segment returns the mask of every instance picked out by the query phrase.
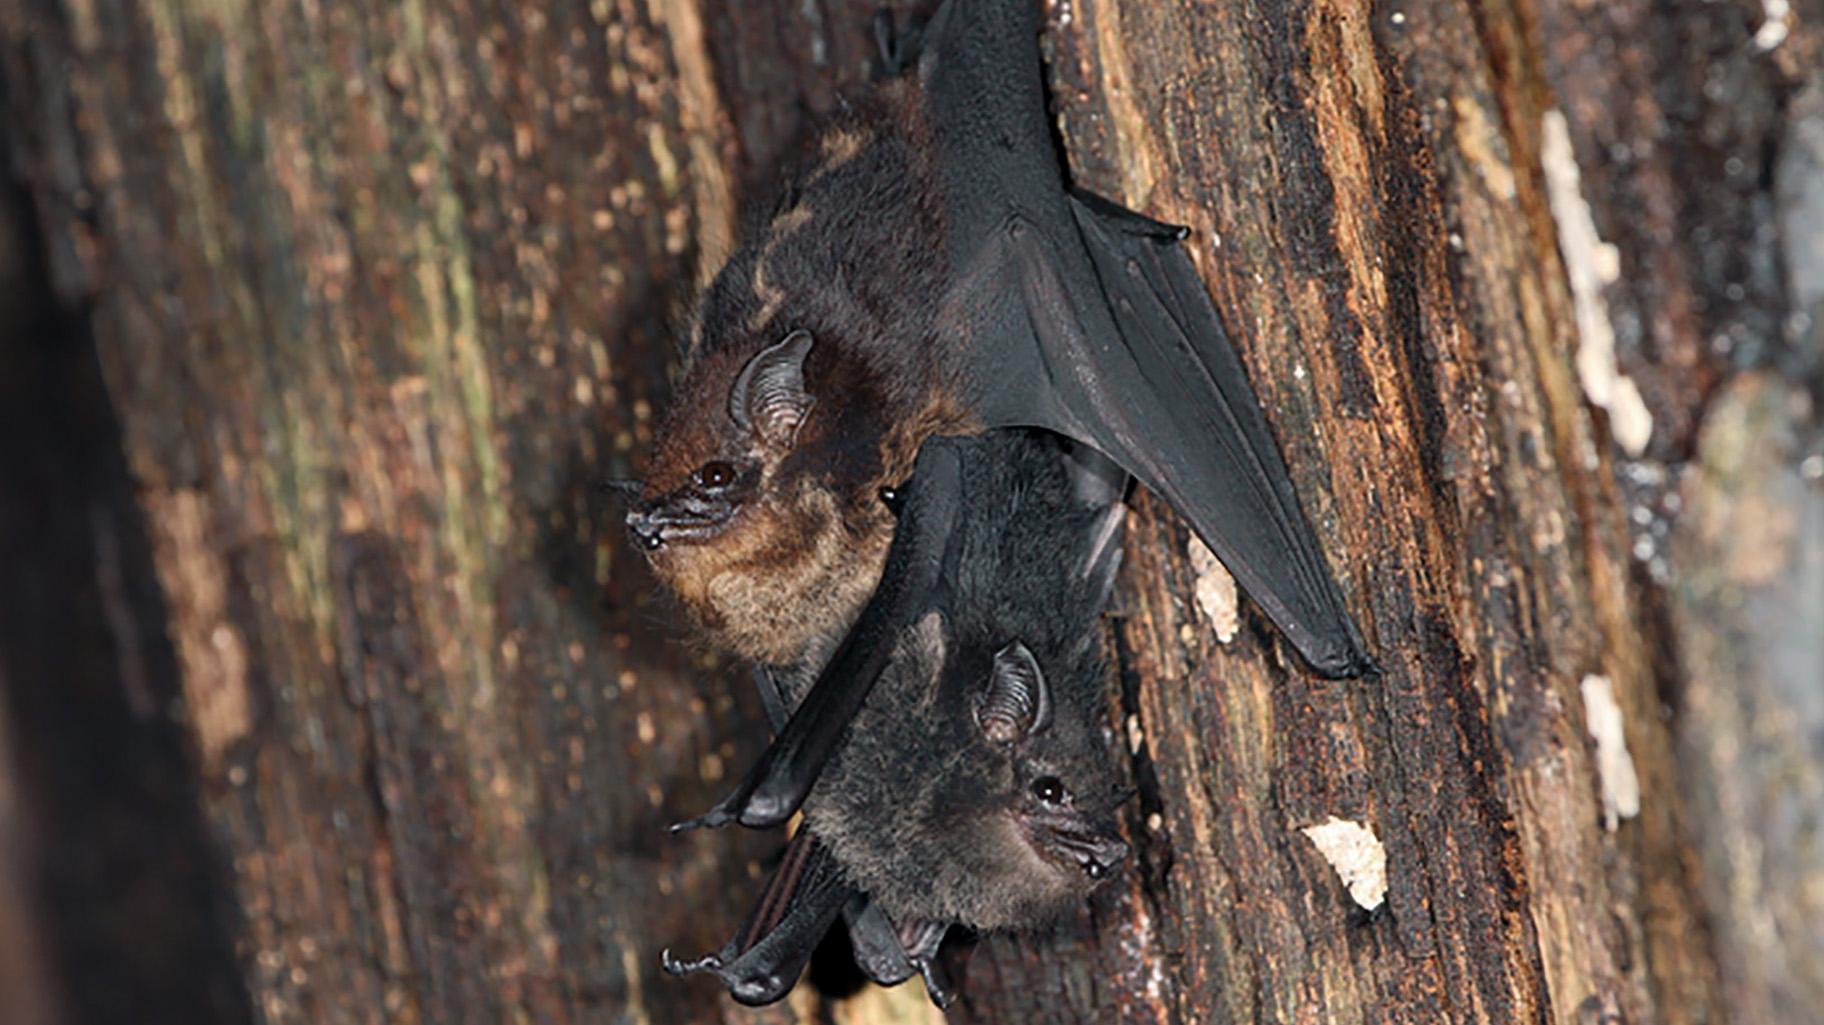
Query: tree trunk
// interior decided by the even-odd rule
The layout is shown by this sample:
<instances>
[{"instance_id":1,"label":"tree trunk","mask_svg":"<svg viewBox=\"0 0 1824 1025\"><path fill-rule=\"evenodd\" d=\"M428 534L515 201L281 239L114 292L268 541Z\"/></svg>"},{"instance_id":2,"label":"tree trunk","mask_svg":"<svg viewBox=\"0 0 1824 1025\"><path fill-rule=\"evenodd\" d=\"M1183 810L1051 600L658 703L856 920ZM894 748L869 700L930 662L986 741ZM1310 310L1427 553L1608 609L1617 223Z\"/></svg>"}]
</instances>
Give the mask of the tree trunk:
<instances>
[{"instance_id":1,"label":"tree trunk","mask_svg":"<svg viewBox=\"0 0 1824 1025\"><path fill-rule=\"evenodd\" d=\"M866 86L871 1L331 4L2 0L11 249L0 526L12 575L0 672L0 984L6 1022L935 1022L918 986L850 993L821 971L781 1006L749 1013L706 980L665 978L658 952L713 950L738 923L782 837L736 830L669 838L663 824L705 807L758 752L766 734L743 671L684 642L594 484L627 472L663 399L679 316L808 120ZM1317 3L1060 0L1048 8L1045 43L1061 134L1076 182L1193 231L1193 247L1384 677L1340 684L1310 679L1247 602L1228 642L1222 581L1160 502L1138 498L1110 629L1110 715L1139 795L1125 822L1137 858L1056 932L988 939L966 964L958 1022L1790 1022L1824 1002L1824 456L1810 399L1824 327L1824 2ZM1387 859L1384 907L1359 908L1309 832L1334 818L1362 825Z\"/></svg>"}]
</instances>

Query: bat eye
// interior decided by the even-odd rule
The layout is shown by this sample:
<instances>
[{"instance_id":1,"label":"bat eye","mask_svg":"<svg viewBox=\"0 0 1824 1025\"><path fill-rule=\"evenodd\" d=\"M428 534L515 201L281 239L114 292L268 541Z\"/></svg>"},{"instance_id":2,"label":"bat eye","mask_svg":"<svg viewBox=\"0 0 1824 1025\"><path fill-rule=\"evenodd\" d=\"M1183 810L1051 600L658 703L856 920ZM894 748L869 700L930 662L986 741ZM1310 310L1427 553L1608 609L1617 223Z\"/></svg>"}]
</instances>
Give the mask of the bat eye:
<instances>
[{"instance_id":1,"label":"bat eye","mask_svg":"<svg viewBox=\"0 0 1824 1025\"><path fill-rule=\"evenodd\" d=\"M1031 792L1040 801L1048 805L1059 805L1065 802L1068 796L1068 792L1060 780L1054 776L1045 776L1037 779L1031 784Z\"/></svg>"},{"instance_id":2,"label":"bat eye","mask_svg":"<svg viewBox=\"0 0 1824 1025\"><path fill-rule=\"evenodd\" d=\"M899 488L891 486L887 486L879 488L878 495L881 502L886 505L891 513L898 517L904 506L904 492Z\"/></svg>"},{"instance_id":3,"label":"bat eye","mask_svg":"<svg viewBox=\"0 0 1824 1025\"><path fill-rule=\"evenodd\" d=\"M718 489L726 487L734 481L736 474L735 468L726 461L713 461L703 465L696 473L696 478L699 485L705 488Z\"/></svg>"}]
</instances>

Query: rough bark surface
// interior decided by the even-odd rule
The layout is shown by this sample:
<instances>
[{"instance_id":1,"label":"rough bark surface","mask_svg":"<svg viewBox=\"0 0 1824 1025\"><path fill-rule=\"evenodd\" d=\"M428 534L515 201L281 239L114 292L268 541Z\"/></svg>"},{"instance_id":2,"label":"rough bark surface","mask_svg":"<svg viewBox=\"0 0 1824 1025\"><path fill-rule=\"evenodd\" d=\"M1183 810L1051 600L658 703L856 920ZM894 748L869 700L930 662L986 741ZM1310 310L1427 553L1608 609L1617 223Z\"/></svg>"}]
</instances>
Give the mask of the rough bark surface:
<instances>
[{"instance_id":1,"label":"rough bark surface","mask_svg":"<svg viewBox=\"0 0 1824 1025\"><path fill-rule=\"evenodd\" d=\"M10 567L0 684L0 980L38 978L34 992L0 990L7 1022L935 1022L918 986L850 993L825 976L761 1013L658 971L660 949L711 950L737 925L780 838L733 831L671 839L662 825L706 805L761 746L764 720L740 670L683 644L594 483L626 472L663 398L679 311L741 228L741 210L812 117L866 86L872 49L865 0L336 3L2 0L0 55L12 189L6 208L12 335L0 353L0 531ZM1824 456L1807 390L1824 331L1824 163L1823 4L1249 0L1233 3L1060 0L1048 7L1046 46L1061 135L1077 182L1193 231L1193 247L1385 677L1341 684L1309 679L1244 600L1238 637L1223 643L1198 593L1221 593L1162 504L1139 498L1111 625L1110 723L1141 796L1128 813L1131 869L1051 934L989 939L968 960L957 1022L1789 1022L1823 1005L1824 723ZM1387 854L1386 907L1361 912L1304 829L1336 817L1370 828ZM1624 750L1585 695L1613 693Z\"/></svg>"}]
</instances>

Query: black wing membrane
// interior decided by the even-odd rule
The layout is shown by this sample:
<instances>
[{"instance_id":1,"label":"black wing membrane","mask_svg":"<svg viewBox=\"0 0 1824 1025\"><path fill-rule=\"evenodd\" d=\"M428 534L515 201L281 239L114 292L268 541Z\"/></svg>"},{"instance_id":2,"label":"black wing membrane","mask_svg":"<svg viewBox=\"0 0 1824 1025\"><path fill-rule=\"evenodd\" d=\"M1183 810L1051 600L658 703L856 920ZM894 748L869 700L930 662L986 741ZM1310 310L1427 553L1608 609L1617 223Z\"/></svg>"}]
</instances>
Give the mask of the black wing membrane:
<instances>
[{"instance_id":1,"label":"black wing membrane","mask_svg":"<svg viewBox=\"0 0 1824 1025\"><path fill-rule=\"evenodd\" d=\"M733 791L701 817L673 826L673 831L738 823L753 829L784 824L800 806L889 660L895 640L941 601L952 554L953 528L965 500L962 473L963 454L976 444L971 439L936 439L921 446L879 584L856 622L776 738Z\"/></svg>"},{"instance_id":2,"label":"black wing membrane","mask_svg":"<svg viewBox=\"0 0 1824 1025\"><path fill-rule=\"evenodd\" d=\"M1036 5L1025 0L951 0L929 23L920 70L942 154L951 259L960 272L943 314L963 335L972 367L972 406L988 426L1042 426L1097 448L1170 502L1317 672L1332 677L1356 676L1375 669L1299 505L1246 374L1180 241L1186 233L1090 195L1066 191L1049 131L1037 44Z\"/></svg>"},{"instance_id":3,"label":"black wing membrane","mask_svg":"<svg viewBox=\"0 0 1824 1025\"><path fill-rule=\"evenodd\" d=\"M1099 291L1091 294L1108 308L1131 362L1113 353L1093 364L1098 385L1124 398L1108 415L1082 426L1090 439L1181 513L1315 670L1331 676L1354 677L1374 668L1305 518L1254 393L1199 277L1179 241L1187 232L1134 214L1096 196L1072 195L1071 209L1094 268Z\"/></svg>"},{"instance_id":4,"label":"black wing membrane","mask_svg":"<svg viewBox=\"0 0 1824 1025\"><path fill-rule=\"evenodd\" d=\"M922 447L905 491L900 521L875 593L806 696L788 718L785 700L769 671L757 666L754 681L778 735L735 789L706 814L672 828L720 827L734 822L758 828L784 823L799 808L885 667L897 637L944 600L944 581L955 573L951 541L957 517L967 500L961 464L980 447L976 439L936 439ZM745 925L720 951L686 963L665 955L664 968L674 976L711 971L739 1002L753 1006L775 1002L791 990L822 937L840 913L847 924L858 967L874 982L890 986L922 973L933 1001L944 1007L951 997L934 960L943 927L921 926L919 949L907 950L889 919L862 893L846 882L825 845L801 826Z\"/></svg>"},{"instance_id":5,"label":"black wing membrane","mask_svg":"<svg viewBox=\"0 0 1824 1025\"><path fill-rule=\"evenodd\" d=\"M848 931L855 963L868 979L883 986L894 986L919 973L922 967L905 949L892 923L867 894L850 888L841 913ZM776 733L788 723L791 709L773 673L766 666L754 666L754 677L769 724ZM793 840L804 837L805 842L821 846L821 842L802 825ZM762 905L777 900L770 888L762 898ZM805 937L813 947L820 937Z\"/></svg>"},{"instance_id":6,"label":"black wing membrane","mask_svg":"<svg viewBox=\"0 0 1824 1025\"><path fill-rule=\"evenodd\" d=\"M857 896L826 848L802 828L793 837L759 901L740 930L720 951L691 961L678 961L666 950L662 963L667 972L677 976L709 971L718 977L737 1001L750 1006L768 1005L784 997L795 985L819 943L840 912Z\"/></svg>"}]
</instances>

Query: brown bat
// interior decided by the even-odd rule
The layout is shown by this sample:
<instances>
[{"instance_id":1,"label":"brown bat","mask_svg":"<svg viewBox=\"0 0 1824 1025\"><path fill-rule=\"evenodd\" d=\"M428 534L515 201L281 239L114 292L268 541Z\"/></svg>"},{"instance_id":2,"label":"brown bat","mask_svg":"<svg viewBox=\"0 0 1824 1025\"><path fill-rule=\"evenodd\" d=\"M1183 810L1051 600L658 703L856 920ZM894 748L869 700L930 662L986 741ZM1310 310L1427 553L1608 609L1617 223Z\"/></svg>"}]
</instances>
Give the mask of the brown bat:
<instances>
[{"instance_id":1,"label":"brown bat","mask_svg":"<svg viewBox=\"0 0 1824 1025\"><path fill-rule=\"evenodd\" d=\"M841 635L872 591L892 536L894 519L881 497L908 476L919 445L932 434L973 432L978 426L964 407L931 314L931 298L944 288L943 259L927 241L942 234L937 181L911 81L890 83L825 129L811 170L796 176L759 232L740 248L710 286L695 316L683 374L657 436L629 525L656 573L713 640L741 655L775 666L795 662L815 638Z\"/></svg>"},{"instance_id":2,"label":"brown bat","mask_svg":"<svg viewBox=\"0 0 1824 1025\"><path fill-rule=\"evenodd\" d=\"M1174 505L1318 673L1355 676L1373 667L1299 506L1252 389L1179 239L1186 233L1065 185L1045 109L1034 4L1025 0L951 0L931 20L915 72L893 77L824 128L805 168L789 175L779 202L711 283L696 314L682 374L627 521L658 575L715 641L768 665L794 662L813 639L842 634L874 590L895 524L879 497L904 481L925 439L1001 426L1046 428L1102 452ZM901 46L883 45L890 71L904 63Z\"/></svg>"}]
</instances>

